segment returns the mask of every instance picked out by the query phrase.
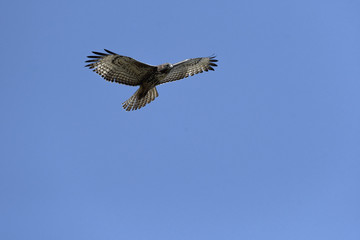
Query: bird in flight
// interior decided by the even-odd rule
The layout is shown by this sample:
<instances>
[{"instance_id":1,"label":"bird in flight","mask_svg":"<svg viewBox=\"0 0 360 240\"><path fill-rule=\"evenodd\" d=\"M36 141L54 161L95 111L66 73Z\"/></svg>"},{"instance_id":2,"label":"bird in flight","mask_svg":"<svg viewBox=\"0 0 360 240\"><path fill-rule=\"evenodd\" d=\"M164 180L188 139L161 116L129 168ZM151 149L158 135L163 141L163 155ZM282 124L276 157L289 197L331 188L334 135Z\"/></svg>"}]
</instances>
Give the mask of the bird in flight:
<instances>
[{"instance_id":1,"label":"bird in flight","mask_svg":"<svg viewBox=\"0 0 360 240\"><path fill-rule=\"evenodd\" d=\"M122 104L124 109L127 111L140 109L155 99L159 95L157 91L156 86L161 84L178 80L200 73L204 71L213 70L217 66L215 56L188 59L174 64L167 63L156 66L149 65L138 61L130 57L119 55L108 50L104 49L106 53L102 53L93 51L94 56L88 56L89 60L85 61L89 63L84 67L88 67L108 81L133 86L140 86L138 90L126 101Z\"/></svg>"}]
</instances>

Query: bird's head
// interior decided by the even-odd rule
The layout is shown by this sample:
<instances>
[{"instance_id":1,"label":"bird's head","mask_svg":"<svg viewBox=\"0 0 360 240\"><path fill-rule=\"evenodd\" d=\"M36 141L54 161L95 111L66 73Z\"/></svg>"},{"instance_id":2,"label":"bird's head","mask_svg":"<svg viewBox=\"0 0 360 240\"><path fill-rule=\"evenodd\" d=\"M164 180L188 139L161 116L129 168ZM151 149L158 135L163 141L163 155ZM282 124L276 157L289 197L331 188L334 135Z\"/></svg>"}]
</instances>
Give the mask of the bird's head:
<instances>
[{"instance_id":1,"label":"bird's head","mask_svg":"<svg viewBox=\"0 0 360 240\"><path fill-rule=\"evenodd\" d=\"M173 66L171 65L173 64L167 63L163 64L162 64L158 66L158 71L164 73L168 72Z\"/></svg>"}]
</instances>

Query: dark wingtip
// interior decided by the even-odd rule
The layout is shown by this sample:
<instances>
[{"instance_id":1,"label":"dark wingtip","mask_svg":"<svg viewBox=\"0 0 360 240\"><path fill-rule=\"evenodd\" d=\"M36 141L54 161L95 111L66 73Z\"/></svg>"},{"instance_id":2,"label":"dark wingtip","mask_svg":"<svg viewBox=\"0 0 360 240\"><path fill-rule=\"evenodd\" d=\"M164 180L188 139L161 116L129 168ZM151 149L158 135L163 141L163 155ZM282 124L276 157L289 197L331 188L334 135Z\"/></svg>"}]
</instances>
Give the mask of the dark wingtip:
<instances>
[{"instance_id":1,"label":"dark wingtip","mask_svg":"<svg viewBox=\"0 0 360 240\"><path fill-rule=\"evenodd\" d=\"M103 50L110 54L116 55L117 54L113 52L106 49Z\"/></svg>"},{"instance_id":2,"label":"dark wingtip","mask_svg":"<svg viewBox=\"0 0 360 240\"><path fill-rule=\"evenodd\" d=\"M106 56L107 54L94 51L92 51L92 53L102 56Z\"/></svg>"},{"instance_id":3,"label":"dark wingtip","mask_svg":"<svg viewBox=\"0 0 360 240\"><path fill-rule=\"evenodd\" d=\"M211 58L210 56L210 61L213 62L217 62L218 60L214 58L217 56L212 56Z\"/></svg>"},{"instance_id":4,"label":"dark wingtip","mask_svg":"<svg viewBox=\"0 0 360 240\"><path fill-rule=\"evenodd\" d=\"M210 59L210 63L214 64L214 62L218 62L218 60L214 58L217 56L214 54L213 54L208 58ZM215 65L211 65L213 66L217 66L216 63Z\"/></svg>"}]
</instances>

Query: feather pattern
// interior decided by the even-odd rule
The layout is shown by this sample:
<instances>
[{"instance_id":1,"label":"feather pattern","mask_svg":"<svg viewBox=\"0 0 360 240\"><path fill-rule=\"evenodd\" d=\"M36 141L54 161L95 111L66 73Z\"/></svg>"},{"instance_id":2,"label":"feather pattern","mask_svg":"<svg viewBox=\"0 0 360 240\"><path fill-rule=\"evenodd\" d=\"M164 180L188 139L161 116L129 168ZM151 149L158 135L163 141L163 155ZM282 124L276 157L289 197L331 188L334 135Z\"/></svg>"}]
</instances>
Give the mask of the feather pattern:
<instances>
[{"instance_id":1,"label":"feather pattern","mask_svg":"<svg viewBox=\"0 0 360 240\"><path fill-rule=\"evenodd\" d=\"M218 65L214 63L219 61L215 59L215 55L211 57L197 58L188 59L178 63L174 64L173 66L166 77L160 81L160 85L164 83L178 80L189 77L202 72L211 70L214 71L214 67Z\"/></svg>"},{"instance_id":2,"label":"feather pattern","mask_svg":"<svg viewBox=\"0 0 360 240\"><path fill-rule=\"evenodd\" d=\"M138 61L130 57L119 55L108 50L104 49L106 53L92 51L96 55L88 56L87 65L85 66L94 71L108 81L115 82L132 86L141 86L128 100L123 103L123 108L127 111L140 109L149 103L155 100L159 95L157 91L156 86L164 83L179 80L205 71L214 70L217 61L214 56L188 59L173 65L167 63L156 66L149 65Z\"/></svg>"},{"instance_id":3,"label":"feather pattern","mask_svg":"<svg viewBox=\"0 0 360 240\"><path fill-rule=\"evenodd\" d=\"M97 73L105 79L109 81L134 86L140 85L144 78L150 75L155 71L156 71L156 67L142 63L132 58L116 54L110 51L105 49L108 54L97 52L93 52L97 56L88 56L89 60L85 61L89 63L84 67L88 67Z\"/></svg>"},{"instance_id":4,"label":"feather pattern","mask_svg":"<svg viewBox=\"0 0 360 240\"><path fill-rule=\"evenodd\" d=\"M155 86L154 88L150 89L145 96L146 97L139 98L139 89L126 101L123 104L123 108L127 111L135 110L139 109L143 107L147 104L153 101L156 97L160 96L159 95Z\"/></svg>"}]
</instances>

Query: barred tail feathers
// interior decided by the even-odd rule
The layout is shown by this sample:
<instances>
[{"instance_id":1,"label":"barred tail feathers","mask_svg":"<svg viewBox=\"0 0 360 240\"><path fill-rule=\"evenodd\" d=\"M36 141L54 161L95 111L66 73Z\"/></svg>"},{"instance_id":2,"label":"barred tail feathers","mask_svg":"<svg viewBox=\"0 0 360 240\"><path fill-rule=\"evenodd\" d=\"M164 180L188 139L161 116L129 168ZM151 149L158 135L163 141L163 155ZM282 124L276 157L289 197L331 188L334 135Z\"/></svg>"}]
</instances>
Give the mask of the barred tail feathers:
<instances>
[{"instance_id":1,"label":"barred tail feathers","mask_svg":"<svg viewBox=\"0 0 360 240\"><path fill-rule=\"evenodd\" d=\"M139 109L143 107L147 104L153 101L156 97L160 96L159 95L156 88L156 86L148 91L144 97L140 97L139 94L141 90L141 88L140 88L126 101L122 104L124 109L127 111L135 110Z\"/></svg>"}]
</instances>

